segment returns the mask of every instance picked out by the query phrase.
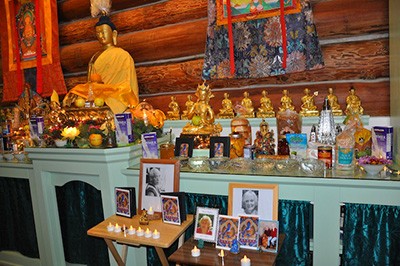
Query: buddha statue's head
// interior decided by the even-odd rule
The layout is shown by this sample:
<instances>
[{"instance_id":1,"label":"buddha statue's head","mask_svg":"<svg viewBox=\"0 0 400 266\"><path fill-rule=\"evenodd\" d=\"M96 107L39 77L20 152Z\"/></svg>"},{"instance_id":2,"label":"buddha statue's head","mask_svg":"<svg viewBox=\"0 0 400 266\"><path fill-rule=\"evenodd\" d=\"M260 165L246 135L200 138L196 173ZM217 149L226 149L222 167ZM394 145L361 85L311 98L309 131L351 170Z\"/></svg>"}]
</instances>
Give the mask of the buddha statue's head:
<instances>
[{"instance_id":1,"label":"buddha statue's head","mask_svg":"<svg viewBox=\"0 0 400 266\"><path fill-rule=\"evenodd\" d=\"M113 24L108 16L101 16L99 20L95 25L95 29L97 38L101 45L104 47L114 46L117 45L117 31L115 25Z\"/></svg>"},{"instance_id":2,"label":"buddha statue's head","mask_svg":"<svg viewBox=\"0 0 400 266\"><path fill-rule=\"evenodd\" d=\"M199 85L198 86L197 88L196 95L200 101L206 101L208 104L209 99L213 98L214 96L211 92L211 91L208 84L207 86L204 80L203 84Z\"/></svg>"}]
</instances>

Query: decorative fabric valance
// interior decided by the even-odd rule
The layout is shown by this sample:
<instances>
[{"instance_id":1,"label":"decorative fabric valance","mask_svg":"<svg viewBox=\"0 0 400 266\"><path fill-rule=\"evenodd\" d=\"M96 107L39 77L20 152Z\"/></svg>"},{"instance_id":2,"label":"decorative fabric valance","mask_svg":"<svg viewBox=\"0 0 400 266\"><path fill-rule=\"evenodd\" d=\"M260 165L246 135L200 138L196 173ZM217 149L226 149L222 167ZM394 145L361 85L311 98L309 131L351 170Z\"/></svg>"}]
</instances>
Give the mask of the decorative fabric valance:
<instances>
[{"instance_id":1,"label":"decorative fabric valance","mask_svg":"<svg viewBox=\"0 0 400 266\"><path fill-rule=\"evenodd\" d=\"M218 26L217 21L217 9L216 0L209 0L208 5L208 23L206 49L202 77L206 80L229 78L260 78L322 68L324 64L316 30L313 20L311 5L308 0L301 0L301 13L289 14L284 15L284 21L286 25L286 46L281 45L283 41L281 28L282 24L279 16L246 21L240 21L232 24L234 55L234 64L235 72L231 75L230 68L229 41L228 27L225 25ZM286 68L283 63L284 51L285 46L287 50Z\"/></svg>"}]
</instances>

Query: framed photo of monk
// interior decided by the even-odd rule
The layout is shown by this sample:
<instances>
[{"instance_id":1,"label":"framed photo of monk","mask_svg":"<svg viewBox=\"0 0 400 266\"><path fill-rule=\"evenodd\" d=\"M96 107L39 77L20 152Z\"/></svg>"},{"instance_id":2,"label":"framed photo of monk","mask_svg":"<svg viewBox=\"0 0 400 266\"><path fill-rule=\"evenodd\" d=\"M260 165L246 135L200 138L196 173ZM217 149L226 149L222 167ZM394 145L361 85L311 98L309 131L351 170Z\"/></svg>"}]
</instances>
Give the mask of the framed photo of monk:
<instances>
[{"instance_id":1,"label":"framed photo of monk","mask_svg":"<svg viewBox=\"0 0 400 266\"><path fill-rule=\"evenodd\" d=\"M217 157L229 157L230 155L230 138L228 137L210 137L210 147L209 152L210 152L209 156L210 158Z\"/></svg>"},{"instance_id":2,"label":"framed photo of monk","mask_svg":"<svg viewBox=\"0 0 400 266\"><path fill-rule=\"evenodd\" d=\"M139 193L139 210L148 209L151 207L156 212L161 214L162 209L161 202L161 193L166 192L179 192L179 176L180 166L178 160L170 159L148 159L142 158L140 161Z\"/></svg>"},{"instance_id":3,"label":"framed photo of monk","mask_svg":"<svg viewBox=\"0 0 400 266\"><path fill-rule=\"evenodd\" d=\"M179 137L181 138L176 138L174 155L177 157L180 157L191 158L193 154L194 143L194 139L193 138L185 137Z\"/></svg>"},{"instance_id":4,"label":"framed photo of monk","mask_svg":"<svg viewBox=\"0 0 400 266\"><path fill-rule=\"evenodd\" d=\"M228 215L236 216L243 215L256 215L260 217L260 219L267 220L278 220L278 197L279 193L277 184L262 184L230 183L229 186L228 209Z\"/></svg>"}]
</instances>

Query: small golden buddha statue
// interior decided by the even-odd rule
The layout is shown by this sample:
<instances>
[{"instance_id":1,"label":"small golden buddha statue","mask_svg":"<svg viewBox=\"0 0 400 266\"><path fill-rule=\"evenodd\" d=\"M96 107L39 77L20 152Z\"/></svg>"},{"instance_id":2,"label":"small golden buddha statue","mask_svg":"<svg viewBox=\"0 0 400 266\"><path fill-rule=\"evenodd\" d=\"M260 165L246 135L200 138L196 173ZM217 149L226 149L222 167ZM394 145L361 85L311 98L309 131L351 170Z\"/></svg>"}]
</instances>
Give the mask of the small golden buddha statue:
<instances>
[{"instance_id":1,"label":"small golden buddha statue","mask_svg":"<svg viewBox=\"0 0 400 266\"><path fill-rule=\"evenodd\" d=\"M171 96L171 101L168 106L170 110L167 113L167 119L170 120L179 120L180 118L180 108L177 102L176 103L176 98L175 96Z\"/></svg>"},{"instance_id":2,"label":"small golden buddha statue","mask_svg":"<svg viewBox=\"0 0 400 266\"><path fill-rule=\"evenodd\" d=\"M147 213L148 212L144 209L143 209L140 217L139 218L139 224L142 225L148 225L149 223L149 219Z\"/></svg>"},{"instance_id":3,"label":"small golden buddha statue","mask_svg":"<svg viewBox=\"0 0 400 266\"><path fill-rule=\"evenodd\" d=\"M342 111L338 102L338 99L336 95L334 93L333 95L333 90L332 88L328 88L328 96L327 94L328 101L330 105L332 112L334 116L339 116L343 115L343 111Z\"/></svg>"},{"instance_id":4,"label":"small golden buddha statue","mask_svg":"<svg viewBox=\"0 0 400 266\"><path fill-rule=\"evenodd\" d=\"M228 93L224 93L224 98L222 101L222 109L219 110L218 118L232 118L234 117L234 113L232 101L229 99L229 95Z\"/></svg>"},{"instance_id":5,"label":"small golden buddha statue","mask_svg":"<svg viewBox=\"0 0 400 266\"><path fill-rule=\"evenodd\" d=\"M187 114L188 117L191 121L184 126L182 132L183 135L197 135L201 134L208 135L218 135L222 130L221 124L214 125L215 118L213 109L209 104L209 100L214 97L208 85L206 85L204 81L202 85L198 85L196 92L197 100L190 109Z\"/></svg>"},{"instance_id":6,"label":"small golden buddha statue","mask_svg":"<svg viewBox=\"0 0 400 266\"><path fill-rule=\"evenodd\" d=\"M255 117L253 105L252 101L249 97L249 93L247 91L243 93L244 98L242 99L241 104L246 110L246 113L243 115L247 118L253 118Z\"/></svg>"},{"instance_id":7,"label":"small golden buddha statue","mask_svg":"<svg viewBox=\"0 0 400 266\"><path fill-rule=\"evenodd\" d=\"M260 100L260 108L258 108L257 116L258 118L275 117L275 113L273 110L273 108L274 110L271 99L266 95L268 94L266 90L263 90L262 92L262 96Z\"/></svg>"},{"instance_id":8,"label":"small golden buddha statue","mask_svg":"<svg viewBox=\"0 0 400 266\"><path fill-rule=\"evenodd\" d=\"M280 103L281 101L281 106L279 107L279 111L286 111L288 109L294 111L295 107L294 108L293 102L290 96L289 95L289 91L285 89L282 92L283 96L281 98Z\"/></svg>"},{"instance_id":9,"label":"small golden buddha statue","mask_svg":"<svg viewBox=\"0 0 400 266\"><path fill-rule=\"evenodd\" d=\"M357 114L362 115L364 110L362 106L361 105L361 101L359 97L355 94L355 90L353 87L349 90L349 94L346 98L346 105L347 103L346 109L345 111L346 115L353 114Z\"/></svg>"},{"instance_id":10,"label":"small golden buddha statue","mask_svg":"<svg viewBox=\"0 0 400 266\"><path fill-rule=\"evenodd\" d=\"M187 114L191 108L194 104L193 100L192 102L192 97L193 96L189 95L187 97L188 100L185 102L186 110L183 111L181 117L182 120L186 120L188 119Z\"/></svg>"},{"instance_id":11,"label":"small golden buddha statue","mask_svg":"<svg viewBox=\"0 0 400 266\"><path fill-rule=\"evenodd\" d=\"M315 96L318 95L318 92L314 92L311 96L310 94L310 90L307 88L304 89L304 94L305 94L301 99L302 104L301 105L300 115L305 116L317 116L320 114L319 113L315 104L314 99Z\"/></svg>"}]
</instances>

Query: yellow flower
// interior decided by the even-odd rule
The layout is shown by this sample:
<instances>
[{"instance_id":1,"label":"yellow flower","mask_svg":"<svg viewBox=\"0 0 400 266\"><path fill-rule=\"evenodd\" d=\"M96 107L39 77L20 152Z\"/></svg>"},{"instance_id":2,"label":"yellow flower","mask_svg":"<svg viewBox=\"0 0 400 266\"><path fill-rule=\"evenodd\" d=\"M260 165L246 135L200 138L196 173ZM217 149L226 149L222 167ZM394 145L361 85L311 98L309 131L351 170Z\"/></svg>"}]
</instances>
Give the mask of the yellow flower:
<instances>
[{"instance_id":1,"label":"yellow flower","mask_svg":"<svg viewBox=\"0 0 400 266\"><path fill-rule=\"evenodd\" d=\"M64 137L62 138L73 140L80 134L79 128L78 130L76 127L67 127L65 128L64 128L61 134Z\"/></svg>"}]
</instances>

